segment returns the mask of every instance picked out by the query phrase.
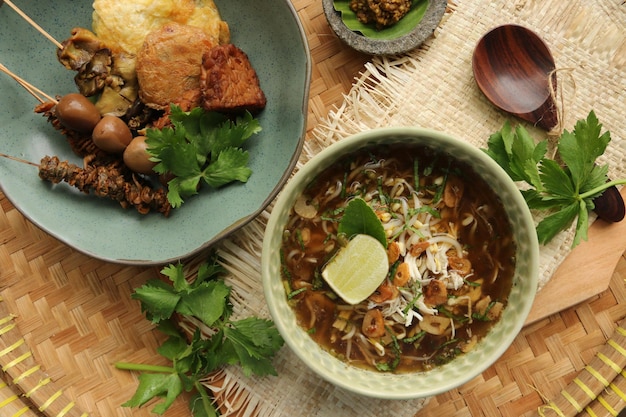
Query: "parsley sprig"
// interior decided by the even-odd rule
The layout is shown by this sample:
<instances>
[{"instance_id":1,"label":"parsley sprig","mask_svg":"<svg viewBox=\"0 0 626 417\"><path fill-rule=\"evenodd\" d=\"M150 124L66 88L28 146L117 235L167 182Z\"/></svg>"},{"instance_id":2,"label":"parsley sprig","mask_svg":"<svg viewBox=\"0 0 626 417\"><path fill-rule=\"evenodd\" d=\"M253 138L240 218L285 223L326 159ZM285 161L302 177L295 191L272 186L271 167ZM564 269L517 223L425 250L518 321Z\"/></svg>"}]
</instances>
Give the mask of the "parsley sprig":
<instances>
[{"instance_id":1,"label":"parsley sprig","mask_svg":"<svg viewBox=\"0 0 626 417\"><path fill-rule=\"evenodd\" d=\"M168 192L167 197L172 206L176 208L183 204L185 198L197 194L202 182L213 188L218 188L234 181L247 182L252 172L248 165L249 153L242 148L243 143L253 135L261 131L260 123L248 112L233 121L221 113L205 111L201 108L195 108L186 113L178 106L172 104L170 118L173 126L160 129L148 129L146 133L148 149L152 161L158 164L152 169L159 174L169 174L175 177L168 182Z\"/></svg>"},{"instance_id":2,"label":"parsley sprig","mask_svg":"<svg viewBox=\"0 0 626 417\"><path fill-rule=\"evenodd\" d=\"M527 183L530 187L521 191L530 209L550 211L548 215L537 224L537 233L540 244L545 244L552 240L558 233L570 227L576 220L576 228L572 247L577 246L583 240L587 240L589 212L595 208L593 200L599 196L609 187L626 183L626 179L608 181L608 165L598 165L595 160L604 153L611 139L609 131L602 132L602 126L592 110L586 119L579 120L572 132L565 130L557 141L557 154L562 164L546 156L548 144L546 139L536 144L524 127L519 125L514 129L507 121L501 130L489 137L488 148L483 150L502 167L514 181Z\"/></svg>"},{"instance_id":3,"label":"parsley sprig","mask_svg":"<svg viewBox=\"0 0 626 417\"><path fill-rule=\"evenodd\" d=\"M182 264L166 266L161 272L171 283L156 279L151 280L136 290L132 297L140 301L142 310L150 321L156 324L158 329L169 337L158 349L159 353L172 362L172 367L118 362L116 368L142 372L139 377L139 385L133 397L122 406L139 407L154 398L163 398L152 410L155 414L163 414L183 391L196 393L189 402L194 417L218 416L211 395L200 382L205 376L225 365L239 365L247 376L252 375L276 375L271 359L283 344L283 340L271 321L251 316L237 321L231 320L232 305L229 301L231 290L221 278L224 270L217 262L217 257L214 253L208 261L199 267L197 276L193 282L186 281ZM172 319L175 314L194 317L202 321L213 333L210 337L196 329L190 341L185 338Z\"/></svg>"}]
</instances>

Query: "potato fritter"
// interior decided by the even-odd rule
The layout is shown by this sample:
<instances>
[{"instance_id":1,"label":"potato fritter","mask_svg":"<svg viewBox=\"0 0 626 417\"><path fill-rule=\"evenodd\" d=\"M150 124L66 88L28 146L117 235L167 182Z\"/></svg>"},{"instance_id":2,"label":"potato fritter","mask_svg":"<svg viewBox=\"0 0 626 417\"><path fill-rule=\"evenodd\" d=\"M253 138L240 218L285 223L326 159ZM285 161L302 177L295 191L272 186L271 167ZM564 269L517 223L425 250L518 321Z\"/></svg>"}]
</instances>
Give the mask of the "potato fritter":
<instances>
[{"instance_id":1,"label":"potato fritter","mask_svg":"<svg viewBox=\"0 0 626 417\"><path fill-rule=\"evenodd\" d=\"M141 101L149 107L157 109L165 109L172 103L178 103L182 100L194 96L198 106L200 95L200 84L202 56L217 45L216 39L208 37L203 30L197 27L175 23L170 23L148 34L143 45L138 52L136 68L139 87L139 94Z\"/></svg>"}]
</instances>

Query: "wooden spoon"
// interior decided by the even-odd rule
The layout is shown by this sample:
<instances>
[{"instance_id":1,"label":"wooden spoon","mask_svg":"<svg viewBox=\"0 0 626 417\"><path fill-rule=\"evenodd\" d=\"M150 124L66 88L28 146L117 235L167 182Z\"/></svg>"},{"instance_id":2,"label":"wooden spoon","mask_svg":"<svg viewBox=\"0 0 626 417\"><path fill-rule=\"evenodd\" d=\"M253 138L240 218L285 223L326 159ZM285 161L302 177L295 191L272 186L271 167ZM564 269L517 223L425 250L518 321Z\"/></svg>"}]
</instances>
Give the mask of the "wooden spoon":
<instances>
[{"instance_id":1,"label":"wooden spoon","mask_svg":"<svg viewBox=\"0 0 626 417\"><path fill-rule=\"evenodd\" d=\"M501 109L548 131L552 130L558 123L558 115L553 96L557 83L554 60L548 46L536 33L520 25L509 24L495 27L480 39L474 51L472 62L474 77L478 86L488 100ZM614 186L605 190L603 194L594 200L596 214L603 220L611 222L620 222L625 216L625 204L619 190Z\"/></svg>"},{"instance_id":2,"label":"wooden spoon","mask_svg":"<svg viewBox=\"0 0 626 417\"><path fill-rule=\"evenodd\" d=\"M500 109L532 123L549 131L558 124L558 116L552 93L556 87L555 63L549 48L541 38L531 30L518 25L509 24L494 28L480 39L474 51L472 63L475 80L487 99ZM552 88L549 81L552 77Z\"/></svg>"}]
</instances>

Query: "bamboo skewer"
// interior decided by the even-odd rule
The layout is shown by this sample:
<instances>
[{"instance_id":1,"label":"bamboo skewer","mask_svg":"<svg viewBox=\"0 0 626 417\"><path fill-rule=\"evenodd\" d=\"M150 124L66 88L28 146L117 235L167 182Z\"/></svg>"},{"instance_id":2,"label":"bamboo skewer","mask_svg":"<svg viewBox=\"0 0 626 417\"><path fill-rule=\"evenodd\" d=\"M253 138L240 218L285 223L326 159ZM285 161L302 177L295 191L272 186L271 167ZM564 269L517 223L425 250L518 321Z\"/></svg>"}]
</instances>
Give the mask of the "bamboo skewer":
<instances>
[{"instance_id":1,"label":"bamboo skewer","mask_svg":"<svg viewBox=\"0 0 626 417\"><path fill-rule=\"evenodd\" d=\"M20 158L3 153L0 153L0 157L6 158L11 160L30 165L37 167L39 167L39 165L31 161L30 161Z\"/></svg>"},{"instance_id":2,"label":"bamboo skewer","mask_svg":"<svg viewBox=\"0 0 626 417\"><path fill-rule=\"evenodd\" d=\"M38 88L27 82L11 71L7 67L0 63L0 71L5 73L11 77L16 81L23 87L41 103L48 101L52 102L57 103L57 100L47 94Z\"/></svg>"},{"instance_id":3,"label":"bamboo skewer","mask_svg":"<svg viewBox=\"0 0 626 417\"><path fill-rule=\"evenodd\" d=\"M14 4L9 0L4 0L3 3L6 3L10 7L17 13L32 26L54 44L57 48L61 49L63 48L62 44L55 39L35 22L20 9ZM0 0L0 4L2 4L1 0Z\"/></svg>"},{"instance_id":4,"label":"bamboo skewer","mask_svg":"<svg viewBox=\"0 0 626 417\"><path fill-rule=\"evenodd\" d=\"M52 102L57 103L55 99L36 87L22 79L14 73L10 71L7 67L0 63L0 70L10 76L15 80L41 103L43 103L47 100ZM10 0L0 0L0 6L5 3L10 7L32 26L60 49L64 46L42 28Z\"/></svg>"}]
</instances>

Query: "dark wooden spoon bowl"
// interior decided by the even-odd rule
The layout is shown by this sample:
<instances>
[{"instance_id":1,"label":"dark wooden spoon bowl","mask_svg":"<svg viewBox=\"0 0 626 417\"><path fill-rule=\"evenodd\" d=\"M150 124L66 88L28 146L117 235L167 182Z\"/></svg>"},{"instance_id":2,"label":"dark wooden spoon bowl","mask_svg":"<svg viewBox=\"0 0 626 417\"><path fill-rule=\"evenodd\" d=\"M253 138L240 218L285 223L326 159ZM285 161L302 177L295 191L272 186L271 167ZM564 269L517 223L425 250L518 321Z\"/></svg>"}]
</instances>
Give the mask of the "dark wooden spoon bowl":
<instances>
[{"instance_id":1,"label":"dark wooden spoon bowl","mask_svg":"<svg viewBox=\"0 0 626 417\"><path fill-rule=\"evenodd\" d=\"M547 130L554 128L558 122L556 106L552 97L552 91L556 86L555 63L549 48L541 38L531 30L518 25L509 24L494 28L480 39L474 51L472 65L476 83L488 100L501 109ZM552 76L552 90L549 80Z\"/></svg>"}]
</instances>

